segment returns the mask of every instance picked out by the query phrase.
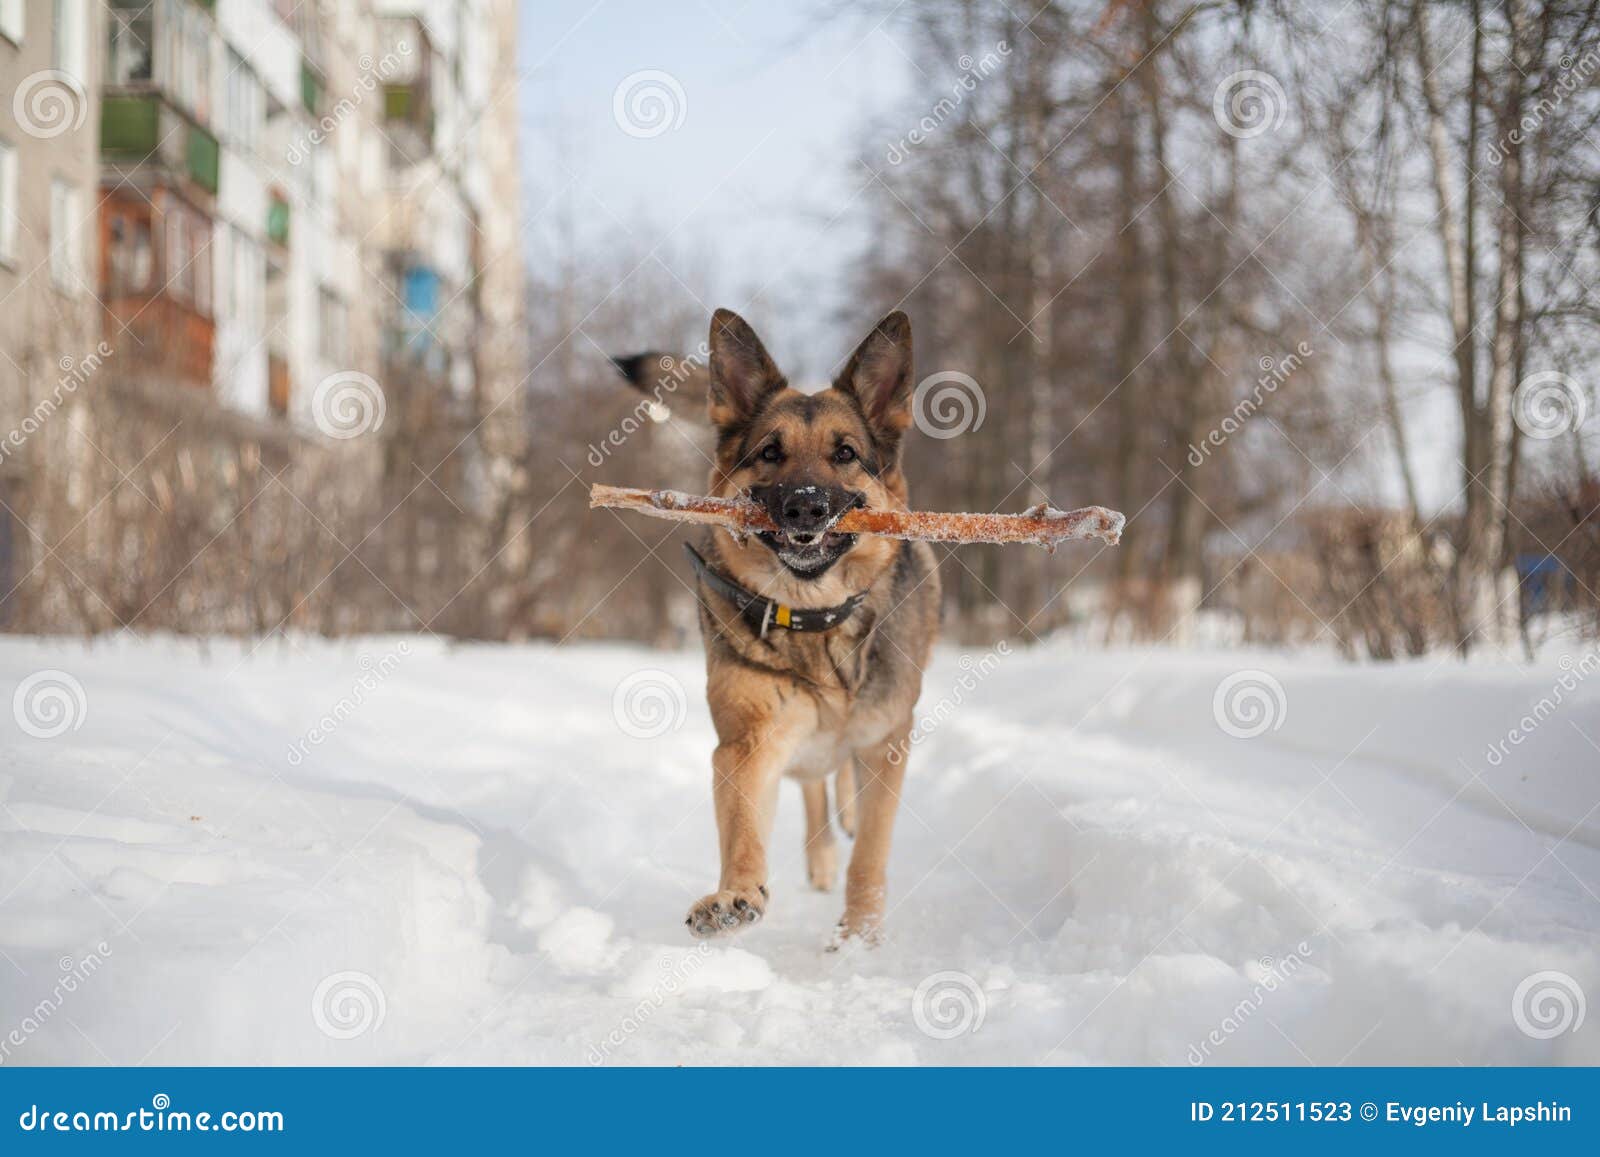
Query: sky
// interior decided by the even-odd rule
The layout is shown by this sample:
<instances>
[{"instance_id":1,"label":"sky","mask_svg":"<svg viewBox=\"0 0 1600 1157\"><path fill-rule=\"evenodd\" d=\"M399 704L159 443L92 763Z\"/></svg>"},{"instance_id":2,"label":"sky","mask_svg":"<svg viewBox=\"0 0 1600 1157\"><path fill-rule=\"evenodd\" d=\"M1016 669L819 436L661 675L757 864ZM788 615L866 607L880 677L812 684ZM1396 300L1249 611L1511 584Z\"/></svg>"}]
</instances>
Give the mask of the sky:
<instances>
[{"instance_id":1,"label":"sky","mask_svg":"<svg viewBox=\"0 0 1600 1157\"><path fill-rule=\"evenodd\" d=\"M590 0L544 0L524 6L520 28L522 145L532 261L547 259L538 239L564 227L577 239L574 249L623 242L665 263L689 300L740 309L757 294L781 300L783 317L772 319L774 353L792 374L826 368L791 364L822 335L835 340L849 260L870 242L860 215L872 177L861 158L881 169L894 114L904 106L911 63L892 37L894 22L879 23L888 8L867 2L830 17L815 2Z\"/></svg>"}]
</instances>

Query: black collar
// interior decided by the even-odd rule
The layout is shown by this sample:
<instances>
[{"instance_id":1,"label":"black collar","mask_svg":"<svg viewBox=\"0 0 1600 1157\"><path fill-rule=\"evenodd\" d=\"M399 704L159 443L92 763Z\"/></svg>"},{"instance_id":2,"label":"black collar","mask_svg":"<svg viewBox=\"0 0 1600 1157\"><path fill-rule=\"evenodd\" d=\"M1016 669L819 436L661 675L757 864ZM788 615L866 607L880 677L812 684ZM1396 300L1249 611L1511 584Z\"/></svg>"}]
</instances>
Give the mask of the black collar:
<instances>
[{"instance_id":1,"label":"black collar","mask_svg":"<svg viewBox=\"0 0 1600 1157\"><path fill-rule=\"evenodd\" d=\"M752 628L764 639L770 627L775 626L798 632L823 632L838 626L851 617L867 593L860 592L838 606L823 608L795 608L750 592L712 568L692 545L685 543L685 549L698 576L708 587L734 604Z\"/></svg>"}]
</instances>

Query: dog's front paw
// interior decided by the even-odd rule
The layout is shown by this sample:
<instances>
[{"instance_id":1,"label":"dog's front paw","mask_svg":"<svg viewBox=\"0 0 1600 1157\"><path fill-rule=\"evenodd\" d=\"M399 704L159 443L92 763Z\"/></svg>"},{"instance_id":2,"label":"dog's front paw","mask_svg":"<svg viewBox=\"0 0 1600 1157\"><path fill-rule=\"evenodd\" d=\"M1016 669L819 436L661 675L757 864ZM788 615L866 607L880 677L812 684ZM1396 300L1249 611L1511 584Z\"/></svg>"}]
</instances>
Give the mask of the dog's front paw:
<instances>
[{"instance_id":1,"label":"dog's front paw","mask_svg":"<svg viewBox=\"0 0 1600 1157\"><path fill-rule=\"evenodd\" d=\"M764 916L768 895L765 885L722 890L703 897L691 907L685 923L694 936L702 938L733 932L758 921Z\"/></svg>"},{"instance_id":2,"label":"dog's front paw","mask_svg":"<svg viewBox=\"0 0 1600 1157\"><path fill-rule=\"evenodd\" d=\"M848 909L834 930L827 946L828 951L839 951L850 945L858 945L868 948L877 948L884 942L883 915L880 910L854 911Z\"/></svg>"}]
</instances>

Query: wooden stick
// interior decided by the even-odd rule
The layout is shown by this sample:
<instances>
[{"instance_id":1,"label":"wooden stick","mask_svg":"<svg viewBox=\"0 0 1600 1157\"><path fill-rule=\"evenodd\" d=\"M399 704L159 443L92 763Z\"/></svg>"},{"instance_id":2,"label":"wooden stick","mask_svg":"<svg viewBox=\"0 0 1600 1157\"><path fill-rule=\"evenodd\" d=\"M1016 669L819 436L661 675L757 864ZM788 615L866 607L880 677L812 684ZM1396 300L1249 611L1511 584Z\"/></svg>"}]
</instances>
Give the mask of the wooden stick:
<instances>
[{"instance_id":1,"label":"wooden stick","mask_svg":"<svg viewBox=\"0 0 1600 1157\"><path fill-rule=\"evenodd\" d=\"M1032 543L1052 551L1062 540L1097 539L1116 546L1126 522L1123 514L1098 506L1063 512L1042 503L1017 515L915 512L857 509L844 513L829 527L830 531L946 543ZM665 519L722 526L737 537L756 532L778 532L778 528L764 508L747 497L726 499L692 495L672 490L647 490L594 484L591 488L590 506L623 509Z\"/></svg>"}]
</instances>

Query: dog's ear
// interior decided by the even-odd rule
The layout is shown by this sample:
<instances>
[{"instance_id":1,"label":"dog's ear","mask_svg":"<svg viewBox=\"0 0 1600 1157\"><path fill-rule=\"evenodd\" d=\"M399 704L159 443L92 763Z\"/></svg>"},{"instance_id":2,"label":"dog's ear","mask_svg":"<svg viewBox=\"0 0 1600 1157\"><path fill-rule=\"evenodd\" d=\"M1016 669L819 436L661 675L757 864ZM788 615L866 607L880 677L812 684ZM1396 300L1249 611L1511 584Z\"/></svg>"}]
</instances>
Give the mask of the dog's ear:
<instances>
[{"instance_id":1,"label":"dog's ear","mask_svg":"<svg viewBox=\"0 0 1600 1157\"><path fill-rule=\"evenodd\" d=\"M749 421L767 395L784 387L786 382L752 328L743 318L728 309L717 309L713 315L709 343L710 354L708 419L719 429L728 429Z\"/></svg>"},{"instance_id":2,"label":"dog's ear","mask_svg":"<svg viewBox=\"0 0 1600 1157\"><path fill-rule=\"evenodd\" d=\"M887 459L892 461L898 453L902 436L911 421L912 379L912 341L910 321L904 312L896 311L883 318L857 348L834 384L835 388L852 395L859 401L873 435Z\"/></svg>"},{"instance_id":3,"label":"dog's ear","mask_svg":"<svg viewBox=\"0 0 1600 1157\"><path fill-rule=\"evenodd\" d=\"M653 402L666 408L672 418L680 418L703 427L708 423L709 373L705 358L700 355L681 356L657 352L612 357L611 361L627 382Z\"/></svg>"}]
</instances>

